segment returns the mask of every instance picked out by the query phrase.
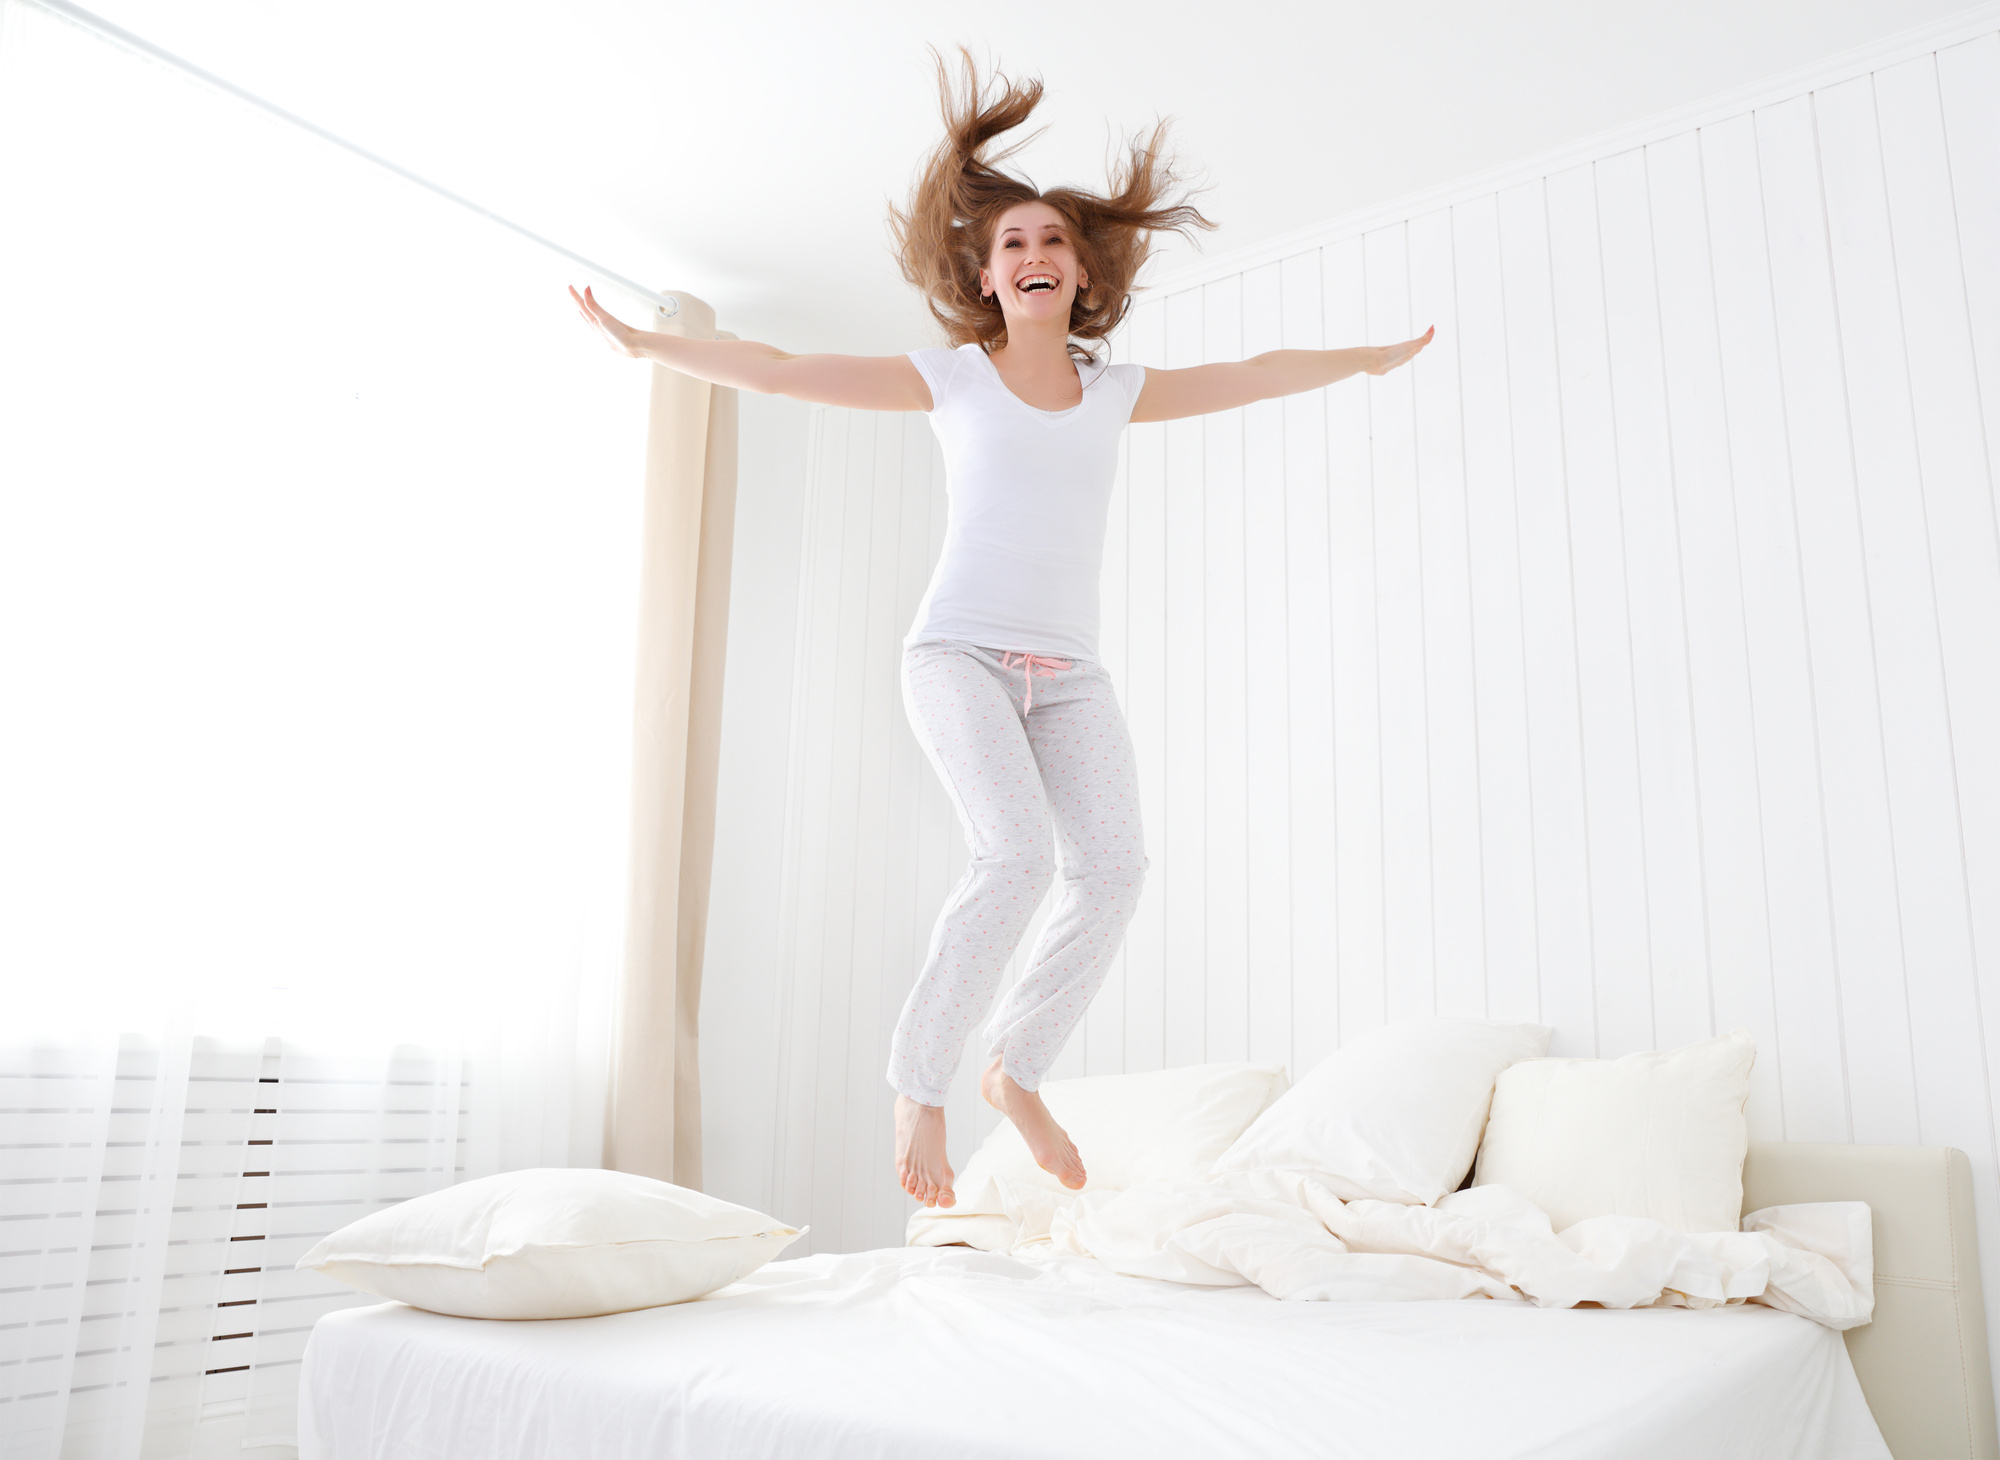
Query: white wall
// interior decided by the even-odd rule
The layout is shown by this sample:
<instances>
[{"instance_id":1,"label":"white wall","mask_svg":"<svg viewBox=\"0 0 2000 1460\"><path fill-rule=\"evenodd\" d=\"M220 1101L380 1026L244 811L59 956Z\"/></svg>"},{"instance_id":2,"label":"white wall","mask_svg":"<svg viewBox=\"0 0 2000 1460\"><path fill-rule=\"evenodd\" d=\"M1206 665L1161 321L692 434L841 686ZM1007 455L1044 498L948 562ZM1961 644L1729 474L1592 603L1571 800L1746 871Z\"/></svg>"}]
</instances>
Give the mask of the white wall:
<instances>
[{"instance_id":1,"label":"white wall","mask_svg":"<svg viewBox=\"0 0 2000 1460\"><path fill-rule=\"evenodd\" d=\"M1285 1060L1296 1074L1362 1029L1428 1011L1550 1022L1557 1053L1609 1057L1748 1025L1760 1049L1749 1115L1754 1138L1957 1145L1974 1161L1990 1314L2000 1315L2000 1200L1990 1068L2000 1044L2000 560L1989 442L2000 442L2000 35L1991 34L1665 136L1607 141L1591 158L1519 174L1148 299L1116 352L1155 367L1406 337L1435 321L1440 337L1415 368L1221 415L1129 430L1105 565L1105 656L1135 731L1153 872L1123 953L1056 1076L1240 1058ZM788 691L765 664L754 738L741 703L726 711L756 769L725 762L725 807L755 799L755 833L723 849L733 902L718 902L704 1018L712 1190L812 1224L814 1251L897 1244L908 1204L890 1177L886 1038L965 849L901 715L898 649L941 539L942 473L923 418L814 412ZM967 1062L947 1110L956 1165L989 1126ZM717 1000L732 961L760 992ZM781 780L771 715L791 722Z\"/></svg>"}]
</instances>

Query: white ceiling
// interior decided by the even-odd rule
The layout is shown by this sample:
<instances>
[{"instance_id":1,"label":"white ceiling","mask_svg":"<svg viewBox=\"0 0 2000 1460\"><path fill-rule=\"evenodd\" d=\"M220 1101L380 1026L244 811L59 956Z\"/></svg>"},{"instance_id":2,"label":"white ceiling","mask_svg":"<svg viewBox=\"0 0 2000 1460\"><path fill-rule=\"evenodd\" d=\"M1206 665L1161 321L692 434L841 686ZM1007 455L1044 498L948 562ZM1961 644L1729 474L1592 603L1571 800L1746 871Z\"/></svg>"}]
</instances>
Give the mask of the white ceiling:
<instances>
[{"instance_id":1,"label":"white ceiling","mask_svg":"<svg viewBox=\"0 0 2000 1460\"><path fill-rule=\"evenodd\" d=\"M1046 135L1009 164L1038 182L1101 185L1106 146L1159 113L1174 116L1181 155L1213 185L1199 205L1223 226L1202 240L1211 257L1718 93L1967 8L1965 0L1398 0L1001 4L943 0L866 0L862 3L444 0L81 0L102 17L641 282L692 291L716 305L724 328L792 350L899 351L930 341L932 327L891 261L883 216L936 136L936 102L926 45L966 42L1012 71L1044 78Z\"/></svg>"}]
</instances>

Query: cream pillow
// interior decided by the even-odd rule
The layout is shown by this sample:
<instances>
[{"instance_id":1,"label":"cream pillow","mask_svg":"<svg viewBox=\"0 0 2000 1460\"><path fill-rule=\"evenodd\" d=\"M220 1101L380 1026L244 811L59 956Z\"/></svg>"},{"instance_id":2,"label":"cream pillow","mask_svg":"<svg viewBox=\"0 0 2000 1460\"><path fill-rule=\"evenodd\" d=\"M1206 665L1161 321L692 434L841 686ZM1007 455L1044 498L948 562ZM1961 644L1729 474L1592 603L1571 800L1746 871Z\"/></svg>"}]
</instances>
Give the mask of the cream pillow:
<instances>
[{"instance_id":1,"label":"cream pillow","mask_svg":"<svg viewBox=\"0 0 2000 1460\"><path fill-rule=\"evenodd\" d=\"M1271 1105L1214 1164L1215 1173L1271 1169L1310 1171L1344 1200L1371 1199L1427 1206L1458 1187L1472 1167L1497 1075L1512 1064L1544 1054L1553 1031L1546 1026L1429 1016L1392 1023L1358 1036L1318 1063L1298 1084Z\"/></svg>"},{"instance_id":2,"label":"cream pillow","mask_svg":"<svg viewBox=\"0 0 2000 1460\"><path fill-rule=\"evenodd\" d=\"M1685 1233L1739 1231L1742 1200L1742 1169L1749 1141L1744 1113L1755 1047L1747 1029L1668 1051L1635 1053L1611 1060L1541 1058L1514 1065L1500 1075L1474 1184L1503 1184L1547 1211L1557 1233L1585 1218L1606 1215L1652 1218Z\"/></svg>"},{"instance_id":3,"label":"cream pillow","mask_svg":"<svg viewBox=\"0 0 2000 1460\"><path fill-rule=\"evenodd\" d=\"M1049 1111L1078 1147L1089 1178L1081 1191L1121 1190L1155 1180L1204 1177L1217 1158L1286 1087L1284 1065L1227 1062L1136 1073L1045 1081L1038 1089ZM1005 1211L1014 1191L1068 1193L1057 1178L1037 1165L1013 1123L1002 1119L954 1179L954 1207L921 1209L912 1216L905 1239L912 1246L962 1242L996 1250L1010 1245L1018 1233Z\"/></svg>"},{"instance_id":4,"label":"cream pillow","mask_svg":"<svg viewBox=\"0 0 2000 1460\"><path fill-rule=\"evenodd\" d=\"M371 1294L441 1313L474 1318L537 1319L582 1317L663 1305L703 1296L761 1267L804 1233L761 1213L658 1180L616 1171L560 1168L515 1171L458 1184L361 1218L324 1238L297 1263Z\"/></svg>"}]
</instances>

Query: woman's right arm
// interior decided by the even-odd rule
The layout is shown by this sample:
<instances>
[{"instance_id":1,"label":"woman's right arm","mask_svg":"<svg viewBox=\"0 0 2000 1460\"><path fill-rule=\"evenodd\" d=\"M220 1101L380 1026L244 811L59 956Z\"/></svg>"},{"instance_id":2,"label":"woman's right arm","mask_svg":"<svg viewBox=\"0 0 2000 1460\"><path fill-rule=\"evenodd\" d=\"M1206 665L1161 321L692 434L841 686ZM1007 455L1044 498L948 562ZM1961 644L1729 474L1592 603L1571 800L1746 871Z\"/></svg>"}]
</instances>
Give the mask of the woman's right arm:
<instances>
[{"instance_id":1,"label":"woman's right arm","mask_svg":"<svg viewBox=\"0 0 2000 1460\"><path fill-rule=\"evenodd\" d=\"M587 288L581 293L570 291L582 314L620 354L644 358L714 384L830 405L877 411L931 411L933 404L928 385L908 356L791 355L764 344L749 341L697 339L633 329L605 310Z\"/></svg>"}]
</instances>

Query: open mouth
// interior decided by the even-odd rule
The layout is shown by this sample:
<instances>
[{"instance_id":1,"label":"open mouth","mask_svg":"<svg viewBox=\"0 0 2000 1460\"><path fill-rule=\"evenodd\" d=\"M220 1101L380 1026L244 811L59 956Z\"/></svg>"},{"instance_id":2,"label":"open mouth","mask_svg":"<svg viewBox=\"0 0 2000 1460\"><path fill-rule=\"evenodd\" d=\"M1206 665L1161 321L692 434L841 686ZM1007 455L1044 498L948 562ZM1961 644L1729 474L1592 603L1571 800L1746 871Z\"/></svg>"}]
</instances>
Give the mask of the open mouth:
<instances>
[{"instance_id":1,"label":"open mouth","mask_svg":"<svg viewBox=\"0 0 2000 1460\"><path fill-rule=\"evenodd\" d=\"M1028 276L1017 283L1017 288L1022 292L1054 292L1058 287L1057 280L1052 275L1039 274Z\"/></svg>"}]
</instances>

